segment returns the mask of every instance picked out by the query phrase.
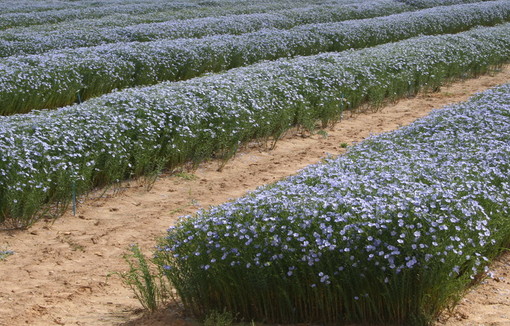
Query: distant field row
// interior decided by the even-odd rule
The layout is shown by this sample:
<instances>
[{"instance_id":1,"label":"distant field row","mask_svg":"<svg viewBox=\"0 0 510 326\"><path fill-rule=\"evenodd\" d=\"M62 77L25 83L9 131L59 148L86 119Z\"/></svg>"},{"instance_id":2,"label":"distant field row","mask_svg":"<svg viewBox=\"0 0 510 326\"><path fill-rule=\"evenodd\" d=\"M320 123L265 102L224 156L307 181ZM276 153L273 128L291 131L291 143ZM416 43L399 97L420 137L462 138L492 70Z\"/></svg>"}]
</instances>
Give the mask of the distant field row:
<instances>
[{"instance_id":1,"label":"distant field row","mask_svg":"<svg viewBox=\"0 0 510 326\"><path fill-rule=\"evenodd\" d=\"M192 78L207 72L217 72L266 60L274 60L278 58L367 47L400 40L422 34L456 33L480 25L492 25L508 21L510 17L510 3L506 1L493 1L482 3L440 7L376 18L335 23L302 25L286 30L269 29L240 35L220 35L197 39L164 40L141 43L134 42L102 45L102 46L54 51L39 55L17 56L0 59L0 113L5 114L21 113L36 109L55 108L104 94L116 89Z\"/></svg>"},{"instance_id":2,"label":"distant field row","mask_svg":"<svg viewBox=\"0 0 510 326\"><path fill-rule=\"evenodd\" d=\"M220 0L206 1L178 1L154 0L150 1L118 1L96 2L92 3L83 1L77 7L43 10L32 10L38 8L44 8L41 2L23 2L12 5L3 5L4 8L11 8L2 12L0 9L0 29L5 29L22 26L27 26L43 24L50 24L87 19L113 18L120 21L133 18L124 16L132 16L141 22L146 22L166 20L171 17L180 19L224 15L229 13L235 14L263 12L274 10L306 6L315 3L320 5L324 1L289 0L267 1L224 1ZM334 0L326 2L333 4L354 2L351 0Z\"/></svg>"},{"instance_id":3,"label":"distant field row","mask_svg":"<svg viewBox=\"0 0 510 326\"><path fill-rule=\"evenodd\" d=\"M144 42L162 39L193 38L222 34L239 34L251 32L266 28L288 29L298 25L314 23L322 23L376 17L414 10L414 7L390 0L378 0L374 1L366 1L362 3L314 6L307 6L303 8L289 8L261 13L200 18L188 20L171 20L162 22L138 24L126 26L121 26L113 19L105 26L97 26L97 21L81 20L55 27L55 25L32 26L28 28L11 29L0 32L0 56L5 56L40 53L55 49L85 47L110 43L139 41Z\"/></svg>"},{"instance_id":4,"label":"distant field row","mask_svg":"<svg viewBox=\"0 0 510 326\"><path fill-rule=\"evenodd\" d=\"M108 43L138 41L147 41L166 38L199 37L216 34L239 34L263 28L288 28L302 24L331 22L352 19L360 19L444 5L478 2L469 0L440 2L427 0L419 3L407 4L408 1L380 0L351 1L295 1L257 2L257 6L249 3L241 7L238 3L228 11L225 3L209 4L211 7L188 9L187 14L181 9L161 10L144 14L135 14L131 11L129 15L119 13L96 18L88 18L81 12L79 19L54 23L15 27L0 31L0 56L41 53L53 49L91 46ZM112 10L122 11L123 6L113 6ZM41 15L38 11L26 15ZM88 10L93 10L85 4L81 4ZM127 8L135 4L124 4ZM94 9L106 9L102 6ZM215 14L210 10L218 10ZM110 3L100 3L105 6ZM76 9L76 13L81 11Z\"/></svg>"},{"instance_id":5,"label":"distant field row","mask_svg":"<svg viewBox=\"0 0 510 326\"><path fill-rule=\"evenodd\" d=\"M491 67L507 62L510 55L510 24L494 27L480 28L454 35L425 36L366 49L267 62L218 74L176 83L162 83L151 87L129 89L93 99L82 104L56 110L0 118L0 212L2 219L12 219L23 226L45 213L45 209L62 209L70 201L73 188L81 195L96 186L107 185L132 176L149 175L165 167L174 167L186 162L199 162L214 155L226 159L232 156L240 143L255 138L278 139L290 126L299 125L312 129L318 119L324 125L339 120L343 111L368 103L375 106L385 100L413 94L423 87L432 89L455 77L464 77L484 72Z\"/></svg>"},{"instance_id":6,"label":"distant field row","mask_svg":"<svg viewBox=\"0 0 510 326\"><path fill-rule=\"evenodd\" d=\"M471 3L485 1L491 1L489 0L397 0L397 1L411 5L421 8L426 8L436 6L444 6L460 4L467 3Z\"/></svg>"}]
</instances>

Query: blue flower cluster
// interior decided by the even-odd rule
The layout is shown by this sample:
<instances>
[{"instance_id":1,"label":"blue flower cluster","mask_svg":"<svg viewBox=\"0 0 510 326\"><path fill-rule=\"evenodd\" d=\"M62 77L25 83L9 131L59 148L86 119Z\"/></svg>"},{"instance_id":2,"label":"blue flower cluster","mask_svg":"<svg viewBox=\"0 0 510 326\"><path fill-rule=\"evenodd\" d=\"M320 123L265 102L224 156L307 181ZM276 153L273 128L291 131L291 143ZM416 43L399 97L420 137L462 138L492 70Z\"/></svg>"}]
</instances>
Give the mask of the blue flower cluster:
<instances>
[{"instance_id":1,"label":"blue flower cluster","mask_svg":"<svg viewBox=\"0 0 510 326\"><path fill-rule=\"evenodd\" d=\"M21 113L36 109L55 108L107 93L112 90L139 85L150 85L163 81L172 81L192 78L207 72L217 72L266 60L367 47L426 34L431 35L462 32L478 25L493 25L510 20L510 5L508 1L502 0L447 7L441 7L363 20L351 20L344 22L300 25L287 30L267 29L239 35L215 35L199 39L162 39L150 42L134 42L105 44L100 46L57 50L35 55L12 56L0 59L0 113L5 114ZM358 10L362 12L385 14L389 10L384 6L374 8L362 6ZM30 40L27 44L40 46L41 42ZM331 13L321 13L326 21ZM296 15L295 21L307 18Z\"/></svg>"},{"instance_id":2,"label":"blue flower cluster","mask_svg":"<svg viewBox=\"0 0 510 326\"><path fill-rule=\"evenodd\" d=\"M4 260L7 257L14 254L14 251L10 250L0 250L0 261Z\"/></svg>"},{"instance_id":3,"label":"blue flower cluster","mask_svg":"<svg viewBox=\"0 0 510 326\"><path fill-rule=\"evenodd\" d=\"M240 199L203 211L192 217L183 217L177 225L169 229L156 254L156 258L190 310L200 314L209 309L229 309L248 319L269 320L273 322L372 322L415 325L432 320L487 264L487 260L510 241L510 83L477 96L466 103L436 111L431 115L397 131L373 137L351 148L347 154L307 168L295 176L259 189ZM276 307L267 311L264 300Z\"/></svg>"},{"instance_id":4,"label":"blue flower cluster","mask_svg":"<svg viewBox=\"0 0 510 326\"><path fill-rule=\"evenodd\" d=\"M436 6L447 6L451 5L460 4L471 3L480 2L480 0L401 0L397 0L397 1L421 8L426 8ZM487 1L485 0L481 0L482 1Z\"/></svg>"}]
</instances>

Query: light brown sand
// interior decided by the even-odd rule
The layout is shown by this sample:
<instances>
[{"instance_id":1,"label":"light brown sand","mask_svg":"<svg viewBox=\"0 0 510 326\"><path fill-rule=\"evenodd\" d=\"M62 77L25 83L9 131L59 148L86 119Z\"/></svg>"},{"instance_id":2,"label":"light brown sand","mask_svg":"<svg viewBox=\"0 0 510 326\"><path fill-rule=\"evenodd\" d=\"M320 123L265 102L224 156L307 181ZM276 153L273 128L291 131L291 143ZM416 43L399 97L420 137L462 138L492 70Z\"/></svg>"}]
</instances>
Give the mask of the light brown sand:
<instances>
[{"instance_id":1,"label":"light brown sand","mask_svg":"<svg viewBox=\"0 0 510 326\"><path fill-rule=\"evenodd\" d=\"M270 151L254 143L247 146L218 173L218 162L203 163L194 173L197 179L190 180L176 176L161 176L150 191L146 191L142 182L134 181L126 184L122 192L95 199L93 193L79 205L77 217L69 213L55 221L38 222L27 231L0 232L0 249L12 249L16 253L0 263L0 325L184 325L193 323L181 317L179 310L174 307L145 318L138 302L117 276L106 277L110 272L127 270L127 266L121 257L131 243L138 243L149 253L156 237L162 236L166 228L176 221L178 216L194 213L198 208L222 203L264 184L273 182L295 173L309 164L315 163L328 154L337 155L345 151L339 144L358 142L370 135L392 130L426 115L433 109L451 103L465 100L474 93L510 81L510 66L496 74L456 83L436 93L423 94L385 107L377 112L348 115L332 129L326 129L327 136L302 134L294 129ZM473 289L453 312L444 315L452 317L444 325L510 325L510 255L505 255L493 268L496 277Z\"/></svg>"}]
</instances>

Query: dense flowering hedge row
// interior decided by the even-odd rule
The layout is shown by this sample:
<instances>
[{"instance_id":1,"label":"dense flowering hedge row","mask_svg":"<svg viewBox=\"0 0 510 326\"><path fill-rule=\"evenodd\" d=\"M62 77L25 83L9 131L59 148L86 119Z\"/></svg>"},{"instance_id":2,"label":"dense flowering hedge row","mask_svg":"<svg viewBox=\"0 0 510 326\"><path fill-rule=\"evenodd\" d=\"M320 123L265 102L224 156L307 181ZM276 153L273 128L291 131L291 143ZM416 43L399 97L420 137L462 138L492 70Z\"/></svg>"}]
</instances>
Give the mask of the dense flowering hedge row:
<instances>
[{"instance_id":1,"label":"dense flowering hedge row","mask_svg":"<svg viewBox=\"0 0 510 326\"><path fill-rule=\"evenodd\" d=\"M155 0L105 0L99 1L77 0L70 1L62 0L40 0L36 1L30 0L3 0L0 10L0 14L9 13L24 13L49 11L71 9L95 9L99 11L104 7L109 8L115 6L123 8L119 11L121 12L125 9L121 6L130 5L148 4L163 3L165 1ZM181 4L188 3L191 5L192 1L183 0L175 3ZM215 4L219 4L221 1L215 1ZM196 5L192 7L197 7Z\"/></svg>"},{"instance_id":2,"label":"dense flowering hedge row","mask_svg":"<svg viewBox=\"0 0 510 326\"><path fill-rule=\"evenodd\" d=\"M471 3L485 1L490 1L488 0L397 0L397 1L418 7L419 8L427 8L435 6L445 6L459 4Z\"/></svg>"},{"instance_id":3,"label":"dense flowering hedge row","mask_svg":"<svg viewBox=\"0 0 510 326\"><path fill-rule=\"evenodd\" d=\"M0 113L7 114L26 112L33 109L58 107L75 102L78 98L85 99L107 93L114 89L138 85L154 84L161 81L187 79L206 72L217 71L250 64L259 61L299 55L309 55L327 51L340 51L352 48L360 48L403 39L421 34L455 33L479 25L491 25L510 19L510 1L495 1L485 3L432 8L420 11L375 18L336 23L303 25L287 30L265 29L257 32L238 35L221 35L198 39L163 40L141 43L136 42L110 44L89 48L82 48L48 52L40 55L17 56L0 59Z\"/></svg>"},{"instance_id":4,"label":"dense flowering hedge row","mask_svg":"<svg viewBox=\"0 0 510 326\"><path fill-rule=\"evenodd\" d=\"M230 311L239 318L280 323L308 322L334 324L358 322L370 324L412 325L429 324L483 270L488 257L493 257L510 238L510 83L475 97L469 102L441 110L402 129L371 138L351 148L347 154L307 168L295 176L257 190L237 200L182 219L175 227L171 227L156 253L156 260L176 289L187 309L201 316L209 310Z\"/></svg>"},{"instance_id":5,"label":"dense flowering hedge row","mask_svg":"<svg viewBox=\"0 0 510 326\"><path fill-rule=\"evenodd\" d=\"M72 2L54 1L50 2L42 1L35 2L30 0L6 0L2 2L3 6L0 9L0 14L8 13L21 12L35 12L53 10L71 9L84 8L85 4L77 2Z\"/></svg>"},{"instance_id":6,"label":"dense flowering hedge row","mask_svg":"<svg viewBox=\"0 0 510 326\"><path fill-rule=\"evenodd\" d=\"M236 1L224 0L202 1L191 1L187 0L179 1L151 0L145 1L117 1L113 0L96 2L82 1L65 2L64 9L58 2L30 1L16 1L14 5L10 2L0 8L0 29L4 29L44 24L71 23L84 19L101 20L105 19L116 26L120 23L132 21L144 22L165 21L171 18L183 19L187 18L217 16L228 14L236 14L265 12L275 10L318 5L322 5L325 1L295 0L278 0L250 1L244 0ZM354 0L332 0L325 3L333 5L357 2ZM373 0L359 0L358 2L367 2Z\"/></svg>"},{"instance_id":7,"label":"dense flowering hedge row","mask_svg":"<svg viewBox=\"0 0 510 326\"><path fill-rule=\"evenodd\" d=\"M70 31L76 31L76 36L78 39L83 32L88 34L88 30L92 29L96 30L98 34L108 33L106 28L118 28L133 25L159 23L182 20L237 15L259 14L277 12L284 10L294 11L305 10L317 10L321 8L334 8L347 5L354 3L364 6L369 2L383 2L391 0L364 0L360 1L350 0L335 0L324 3L320 0L316 1L304 0L279 0L277 1L259 1L255 2L251 1L247 1L223 2L223 5L216 1L204 2L202 7L196 8L189 8L177 10L151 12L143 14L114 14L96 18L82 18L75 20L64 21L57 23L50 23L26 26L19 26L0 31L3 39L7 39L9 35L13 38L20 37L24 34L30 34L37 32L42 36L51 33L55 33L55 37L58 37L58 33L67 33ZM407 5L403 3L396 3L394 6L418 8Z\"/></svg>"},{"instance_id":8,"label":"dense flowering hedge row","mask_svg":"<svg viewBox=\"0 0 510 326\"><path fill-rule=\"evenodd\" d=\"M263 13L224 16L216 17L212 16L188 20L173 20L162 22L138 24L126 26L106 26L98 28L95 23L92 27L89 21L79 20L70 24L64 24L57 29L53 25L35 28L12 29L0 32L0 57L24 54L34 54L56 49L94 46L109 43L140 41L144 42L160 39L194 38L220 34L239 34L256 31L265 28L287 29L299 25L314 23L321 23L388 15L412 10L413 7L391 0L377 0L358 3L301 7Z\"/></svg>"},{"instance_id":9,"label":"dense flowering hedge row","mask_svg":"<svg viewBox=\"0 0 510 326\"><path fill-rule=\"evenodd\" d=\"M177 3L161 1L155 1L148 3L133 3L123 4L118 2L111 5L100 5L96 7L88 5L81 8L60 9L41 11L11 12L0 13L0 29L5 29L18 26L27 26L48 23L55 23L63 21L80 19L81 18L97 18L115 14L141 14L161 10L175 10L190 6L192 4Z\"/></svg>"},{"instance_id":10,"label":"dense flowering hedge row","mask_svg":"<svg viewBox=\"0 0 510 326\"><path fill-rule=\"evenodd\" d=\"M302 0L254 1L216 1L204 1L199 5L187 3L179 10L159 11L142 14L127 14L118 13L96 18L84 18L65 20L58 23L43 23L36 25L12 27L4 31L0 31L1 39L5 42L11 39L24 38L23 34L27 34L27 38L36 33L42 36L47 35L42 40L37 40L43 44L52 43L48 38L51 34L63 44L68 44L73 47L86 42L83 38L83 34L90 35L89 29L97 30L97 34L109 34L107 28L115 28L120 33L119 27L126 27L131 25L167 22L171 20L176 20L234 15L269 13L274 11L293 12L299 16L299 12L317 11L320 18L324 11L331 11L337 15L343 15L339 10L339 6L350 5L351 9L365 7L370 3L378 7L383 3L394 8L418 9L444 5L440 3L430 3L424 6L416 6L408 5L403 2L391 0L344 0L318 1ZM0 9L0 13L31 11L44 11L45 5L55 4L57 9L65 9L59 7L60 2L53 2L49 3L28 1L15 1L16 6L11 3ZM91 4L76 2L66 2L65 5L72 5L80 7ZM74 42L70 39L69 31L74 31L74 35L79 41ZM455 4L477 2L470 0L455 1ZM115 36L110 35L103 38L102 42L106 42ZM58 33L67 35L66 43ZM91 43L97 42L97 35L93 35ZM109 5L117 1L102 2L100 4ZM143 29L151 27L139 26L134 29ZM12 42L10 46L20 46ZM308 19L314 19L307 13ZM39 6L41 10L37 10Z\"/></svg>"},{"instance_id":11,"label":"dense flowering hedge row","mask_svg":"<svg viewBox=\"0 0 510 326\"><path fill-rule=\"evenodd\" d=\"M510 24L495 27L480 28L454 35L426 36L361 50L266 62L218 74L176 83L163 83L150 87L129 89L93 99L82 104L51 111L42 111L0 118L0 215L2 219L13 219L23 226L44 213L44 208L57 208L62 206L45 204L69 202L73 187L81 194L95 186L107 184L135 175L144 175L165 167L172 167L191 160L197 162L208 158L213 154L226 159L234 153L239 143L257 137L272 137L276 139L292 125L301 125L312 129L317 118L325 124L339 120L341 112L368 102L374 104L384 100L412 94L423 86L433 88L454 77L464 77L485 71L491 66L507 62L510 55Z\"/></svg>"}]
</instances>

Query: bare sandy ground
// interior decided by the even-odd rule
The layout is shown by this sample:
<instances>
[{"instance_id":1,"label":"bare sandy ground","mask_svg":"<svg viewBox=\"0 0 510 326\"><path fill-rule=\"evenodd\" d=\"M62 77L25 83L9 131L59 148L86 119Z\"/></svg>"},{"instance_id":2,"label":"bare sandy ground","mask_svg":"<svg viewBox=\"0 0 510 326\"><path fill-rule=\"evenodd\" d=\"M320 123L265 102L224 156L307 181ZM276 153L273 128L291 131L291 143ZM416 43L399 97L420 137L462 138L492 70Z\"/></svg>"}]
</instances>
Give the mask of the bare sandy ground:
<instances>
[{"instance_id":1,"label":"bare sandy ground","mask_svg":"<svg viewBox=\"0 0 510 326\"><path fill-rule=\"evenodd\" d=\"M358 142L372 134L390 131L426 115L433 109L447 104L465 100L474 93L510 81L510 68L506 67L496 74L455 83L436 93L423 94L385 107L376 112L349 114L333 128L325 130L328 134L302 134L297 130L292 131L270 151L256 143L249 144L218 173L219 162L204 163L195 171L191 172L195 177L162 175L149 192L142 181L127 182L119 192L98 198L95 193L82 200L75 217L69 212L57 220L39 222L26 231L0 232L0 250L11 249L16 253L0 263L0 325L193 325L193 321L182 316L178 308L174 306L150 316L145 316L138 302L117 276L106 277L110 272L127 270L127 266L122 257L131 243L138 243L149 253L156 240L179 216L193 213L198 209L222 203L265 184L273 182L295 173L309 164L315 163L328 154L337 155L346 151L339 144ZM510 325L510 255L506 255L493 265L494 276L470 291L455 310L446 313L439 325Z\"/></svg>"}]
</instances>

